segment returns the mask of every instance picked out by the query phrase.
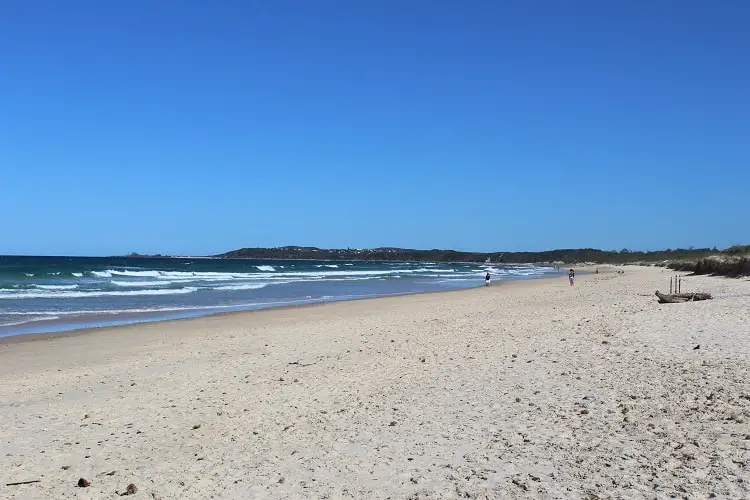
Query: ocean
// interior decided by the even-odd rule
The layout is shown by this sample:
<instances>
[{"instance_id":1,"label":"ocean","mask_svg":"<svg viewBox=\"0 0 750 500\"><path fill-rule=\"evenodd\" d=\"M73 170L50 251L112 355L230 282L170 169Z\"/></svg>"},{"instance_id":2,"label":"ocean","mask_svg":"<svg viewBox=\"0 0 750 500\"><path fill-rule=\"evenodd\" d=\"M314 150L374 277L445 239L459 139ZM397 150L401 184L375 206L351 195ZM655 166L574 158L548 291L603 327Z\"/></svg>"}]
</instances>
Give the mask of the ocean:
<instances>
[{"instance_id":1,"label":"ocean","mask_svg":"<svg viewBox=\"0 0 750 500\"><path fill-rule=\"evenodd\" d=\"M219 312L257 309L290 305L345 300L482 286L485 273L489 271L494 280L527 279L552 275L557 271L548 267L434 263L313 261L181 258L105 258L0 256L0 337L202 316Z\"/></svg>"}]
</instances>

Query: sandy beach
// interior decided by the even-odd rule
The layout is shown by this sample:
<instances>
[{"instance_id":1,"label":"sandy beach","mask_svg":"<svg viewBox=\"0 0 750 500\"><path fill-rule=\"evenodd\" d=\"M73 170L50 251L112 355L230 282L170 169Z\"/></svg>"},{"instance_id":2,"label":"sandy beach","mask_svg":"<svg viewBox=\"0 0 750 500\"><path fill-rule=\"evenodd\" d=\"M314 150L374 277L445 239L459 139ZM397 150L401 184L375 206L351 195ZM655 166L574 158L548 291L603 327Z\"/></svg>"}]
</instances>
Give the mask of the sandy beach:
<instances>
[{"instance_id":1,"label":"sandy beach","mask_svg":"<svg viewBox=\"0 0 750 500\"><path fill-rule=\"evenodd\" d=\"M579 275L575 287L568 287L567 277L513 282L485 288L244 313L61 334L17 337L0 340L0 497L9 499L114 498L136 484L135 498L413 498L748 498L750 494L750 280L686 276L682 291L709 291L714 301L658 305L654 290L668 291L670 273L660 268L625 267L623 275L601 266L599 274ZM76 487L80 477L90 481L90 487ZM33 481L37 483L7 486L11 482Z\"/></svg>"}]
</instances>

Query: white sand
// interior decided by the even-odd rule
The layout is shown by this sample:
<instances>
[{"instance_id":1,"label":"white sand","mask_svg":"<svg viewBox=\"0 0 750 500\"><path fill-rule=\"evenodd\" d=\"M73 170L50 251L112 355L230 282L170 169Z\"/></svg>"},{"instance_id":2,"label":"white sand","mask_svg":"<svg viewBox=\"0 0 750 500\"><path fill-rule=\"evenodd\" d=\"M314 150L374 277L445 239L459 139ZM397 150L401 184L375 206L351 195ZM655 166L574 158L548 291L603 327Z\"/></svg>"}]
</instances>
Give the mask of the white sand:
<instances>
[{"instance_id":1,"label":"white sand","mask_svg":"<svg viewBox=\"0 0 750 500\"><path fill-rule=\"evenodd\" d=\"M625 268L626 273L580 276L572 289L565 278L509 284L467 291L323 305L100 330L88 333L0 343L0 498L114 498L132 482L140 489L134 498L709 498L749 498L750 489L750 281L688 276L682 289L711 291L716 300L695 303L658 305L653 291L668 288L668 272L652 268ZM6 486L7 482L41 479L32 485ZM90 488L76 488L79 476L91 480Z\"/></svg>"}]
</instances>

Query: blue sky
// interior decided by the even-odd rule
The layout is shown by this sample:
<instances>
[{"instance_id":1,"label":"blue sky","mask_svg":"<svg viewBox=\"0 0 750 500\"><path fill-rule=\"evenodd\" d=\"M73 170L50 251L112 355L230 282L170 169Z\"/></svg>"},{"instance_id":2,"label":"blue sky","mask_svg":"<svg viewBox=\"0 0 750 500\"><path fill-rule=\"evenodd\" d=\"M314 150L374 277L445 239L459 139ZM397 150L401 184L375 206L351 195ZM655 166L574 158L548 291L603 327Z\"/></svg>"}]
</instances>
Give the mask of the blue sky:
<instances>
[{"instance_id":1,"label":"blue sky","mask_svg":"<svg viewBox=\"0 0 750 500\"><path fill-rule=\"evenodd\" d=\"M131 1L125 2L16 0L0 5L0 253L102 255L134 251L206 255L244 246L311 245L326 247L392 246L481 250L537 250L573 247L649 249L684 246L720 246L750 242L750 3L743 1L535 1L525 2L401 0L231 2Z\"/></svg>"}]
</instances>

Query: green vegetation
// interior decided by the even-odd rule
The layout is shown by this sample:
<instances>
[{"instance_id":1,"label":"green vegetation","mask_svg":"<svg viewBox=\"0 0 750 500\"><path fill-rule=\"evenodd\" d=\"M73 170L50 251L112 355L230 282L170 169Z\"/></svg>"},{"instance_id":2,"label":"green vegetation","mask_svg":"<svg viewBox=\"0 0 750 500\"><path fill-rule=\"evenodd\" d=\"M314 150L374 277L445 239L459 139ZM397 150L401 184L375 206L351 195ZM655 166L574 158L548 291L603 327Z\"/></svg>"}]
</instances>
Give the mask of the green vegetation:
<instances>
[{"instance_id":1,"label":"green vegetation","mask_svg":"<svg viewBox=\"0 0 750 500\"><path fill-rule=\"evenodd\" d=\"M729 253L729 249L719 255L714 255L704 258L693 260L686 260L673 262L668 265L669 268L679 271L691 272L695 274L707 274L734 277L750 275L750 248L747 252L744 256L738 253Z\"/></svg>"},{"instance_id":2,"label":"green vegetation","mask_svg":"<svg viewBox=\"0 0 750 500\"><path fill-rule=\"evenodd\" d=\"M750 255L750 245L736 245L729 248L722 252L723 253L729 255L742 256L746 256Z\"/></svg>"}]
</instances>

